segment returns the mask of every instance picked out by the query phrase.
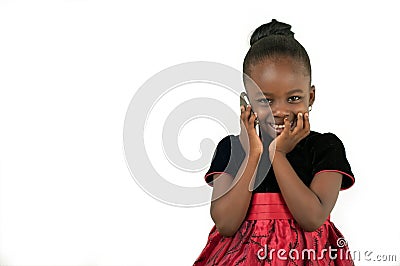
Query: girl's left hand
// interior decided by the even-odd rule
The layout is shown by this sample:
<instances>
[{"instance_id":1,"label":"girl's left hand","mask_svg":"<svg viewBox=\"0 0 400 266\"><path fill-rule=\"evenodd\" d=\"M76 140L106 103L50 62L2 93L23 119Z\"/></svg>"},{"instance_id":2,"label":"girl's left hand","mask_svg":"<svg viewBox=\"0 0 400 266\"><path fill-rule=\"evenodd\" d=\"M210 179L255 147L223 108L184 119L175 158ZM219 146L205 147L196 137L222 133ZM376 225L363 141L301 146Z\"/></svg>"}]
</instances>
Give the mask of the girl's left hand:
<instances>
[{"instance_id":1,"label":"girl's left hand","mask_svg":"<svg viewBox=\"0 0 400 266\"><path fill-rule=\"evenodd\" d=\"M272 155L277 152L279 152L285 155L294 149L295 146L304 138L309 135L310 131L309 115L307 112L303 114L301 112L297 114L297 123L296 127L292 130L290 128L290 122L286 117L284 121L285 127L281 134L274 139L269 146L269 153L270 159L272 162Z\"/></svg>"}]
</instances>

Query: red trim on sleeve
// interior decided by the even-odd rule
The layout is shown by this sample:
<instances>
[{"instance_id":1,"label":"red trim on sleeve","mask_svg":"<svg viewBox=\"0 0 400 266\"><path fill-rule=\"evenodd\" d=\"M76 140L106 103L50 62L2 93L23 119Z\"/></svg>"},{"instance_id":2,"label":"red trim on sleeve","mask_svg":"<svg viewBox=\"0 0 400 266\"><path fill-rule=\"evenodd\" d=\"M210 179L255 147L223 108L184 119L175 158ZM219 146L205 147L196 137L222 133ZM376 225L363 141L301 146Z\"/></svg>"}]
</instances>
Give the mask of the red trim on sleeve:
<instances>
[{"instance_id":1,"label":"red trim on sleeve","mask_svg":"<svg viewBox=\"0 0 400 266\"><path fill-rule=\"evenodd\" d=\"M348 187L346 188L342 188L339 190L345 190L351 187L355 182L355 178L347 173L339 170L322 170L318 172L313 176L315 176L320 173L325 172L335 172L339 173L348 177L352 180L352 184Z\"/></svg>"},{"instance_id":2,"label":"red trim on sleeve","mask_svg":"<svg viewBox=\"0 0 400 266\"><path fill-rule=\"evenodd\" d=\"M212 173L208 173L207 176L206 174L204 178L206 182L206 183L212 187L212 185L213 187L212 182L208 183L207 182L206 180L208 176L215 174L220 174L224 173L230 175L232 175L226 172L210 172Z\"/></svg>"}]
</instances>

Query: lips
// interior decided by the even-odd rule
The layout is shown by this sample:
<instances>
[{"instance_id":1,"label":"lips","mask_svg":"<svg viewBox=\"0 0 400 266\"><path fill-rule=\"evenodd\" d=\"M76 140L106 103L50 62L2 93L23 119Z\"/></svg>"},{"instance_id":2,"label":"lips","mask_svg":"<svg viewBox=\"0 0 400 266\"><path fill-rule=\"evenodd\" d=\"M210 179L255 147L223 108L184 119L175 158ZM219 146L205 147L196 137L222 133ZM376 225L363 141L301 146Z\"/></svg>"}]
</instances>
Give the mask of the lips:
<instances>
[{"instance_id":1,"label":"lips","mask_svg":"<svg viewBox=\"0 0 400 266\"><path fill-rule=\"evenodd\" d=\"M279 134L284 130L285 126L283 122L279 123L268 123L269 126L278 134ZM296 121L291 121L290 124L290 129L292 130L294 129L296 125Z\"/></svg>"},{"instance_id":2,"label":"lips","mask_svg":"<svg viewBox=\"0 0 400 266\"><path fill-rule=\"evenodd\" d=\"M284 124L270 124L273 128L277 129L281 129L282 127L282 129L286 127L285 126ZM291 124L292 126L292 121Z\"/></svg>"}]
</instances>

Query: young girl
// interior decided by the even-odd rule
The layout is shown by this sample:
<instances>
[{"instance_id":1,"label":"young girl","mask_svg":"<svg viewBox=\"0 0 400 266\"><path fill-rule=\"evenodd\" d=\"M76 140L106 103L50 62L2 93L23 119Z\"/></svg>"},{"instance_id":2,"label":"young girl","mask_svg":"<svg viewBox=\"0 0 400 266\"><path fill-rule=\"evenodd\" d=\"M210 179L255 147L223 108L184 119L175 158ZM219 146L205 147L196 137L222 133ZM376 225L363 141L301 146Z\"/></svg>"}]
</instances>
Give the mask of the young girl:
<instances>
[{"instance_id":1,"label":"young girl","mask_svg":"<svg viewBox=\"0 0 400 266\"><path fill-rule=\"evenodd\" d=\"M213 188L210 213L215 224L209 234L207 244L195 262L195 266L210 265L354 265L345 239L330 219L330 214L336 202L340 190L347 189L353 185L354 177L346 157L345 149L340 139L332 133L320 133L310 130L309 114L315 99L315 87L311 85L311 69L309 57L305 49L294 37L291 26L273 19L270 23L262 25L255 30L251 37L249 50L244 59L243 68L244 76L248 76L258 86L253 86L244 78L244 84L251 105L241 109L241 131L239 136L229 135L222 139L218 144L205 179ZM259 124L261 134L259 136L254 127L256 120Z\"/></svg>"}]
</instances>

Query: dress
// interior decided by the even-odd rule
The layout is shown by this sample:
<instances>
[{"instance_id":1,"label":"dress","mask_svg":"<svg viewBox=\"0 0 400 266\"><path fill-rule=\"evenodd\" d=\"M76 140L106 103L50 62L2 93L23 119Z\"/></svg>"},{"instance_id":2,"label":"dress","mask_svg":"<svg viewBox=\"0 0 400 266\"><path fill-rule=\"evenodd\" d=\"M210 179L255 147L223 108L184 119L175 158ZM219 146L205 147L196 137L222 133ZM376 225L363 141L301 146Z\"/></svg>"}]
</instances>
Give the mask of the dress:
<instances>
[{"instance_id":1,"label":"dress","mask_svg":"<svg viewBox=\"0 0 400 266\"><path fill-rule=\"evenodd\" d=\"M194 266L213 265L323 265L354 265L346 240L330 219L330 217L316 230L312 232L305 232L294 219L287 207L279 189L272 167L268 170L262 170L261 163L267 158L261 158L256 180L259 185L253 191L251 202L245 219L236 233L230 237L225 237L220 234L214 225L209 233L206 245L194 263ZM350 165L346 157L345 149L340 139L333 133L319 133L312 130L309 135L300 141L292 151L286 155L288 160L299 177L308 187L311 183L313 176L322 171L333 171L343 174L341 190L347 189L353 185L355 181ZM214 174L223 172L235 176L245 157L245 153L240 143L238 135L228 135L219 142L214 153L210 167L205 176L206 182L212 187L212 179Z\"/></svg>"}]
</instances>

